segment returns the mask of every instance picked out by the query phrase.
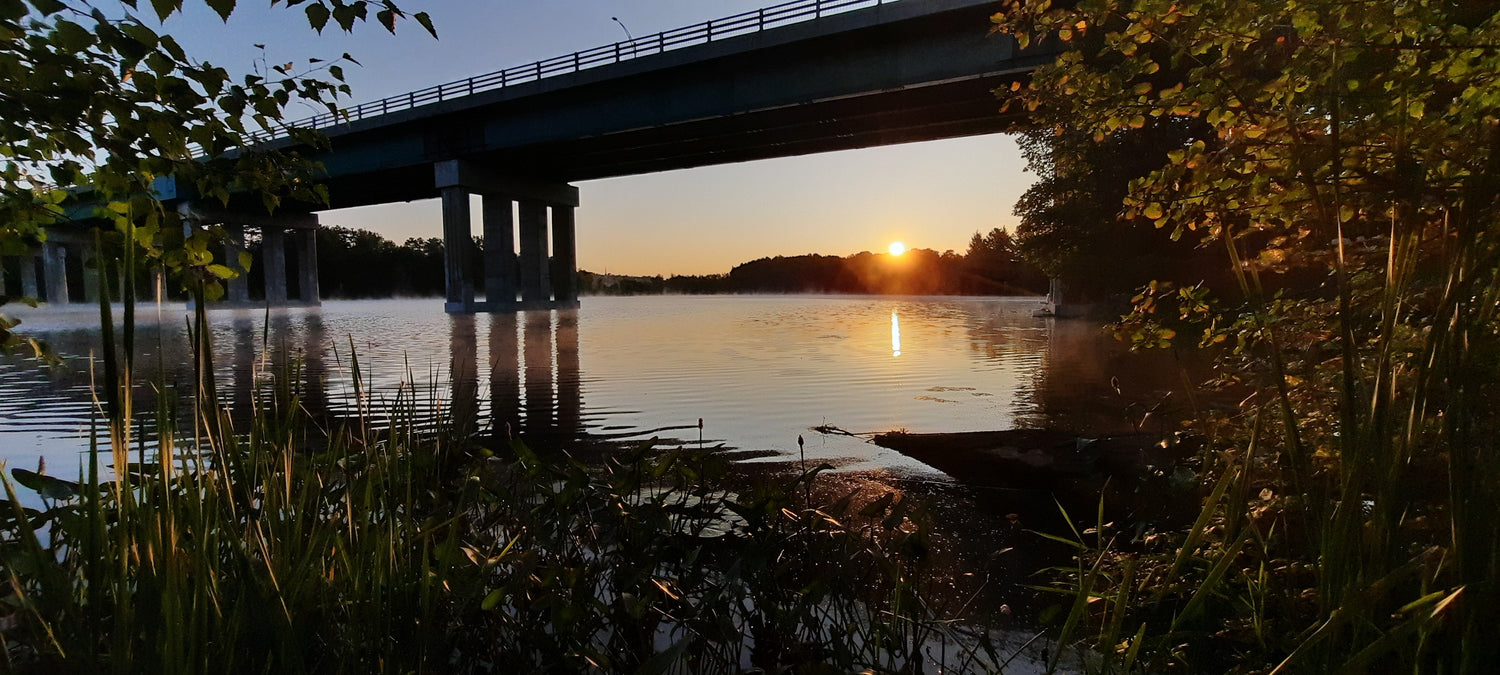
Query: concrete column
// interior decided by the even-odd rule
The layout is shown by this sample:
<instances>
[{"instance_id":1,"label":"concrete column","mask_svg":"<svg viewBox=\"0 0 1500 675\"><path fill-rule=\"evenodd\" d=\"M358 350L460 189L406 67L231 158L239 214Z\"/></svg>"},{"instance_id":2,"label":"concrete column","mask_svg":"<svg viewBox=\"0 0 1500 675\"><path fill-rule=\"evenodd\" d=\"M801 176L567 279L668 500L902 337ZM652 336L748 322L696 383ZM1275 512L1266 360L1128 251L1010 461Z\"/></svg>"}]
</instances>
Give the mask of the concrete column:
<instances>
[{"instance_id":1,"label":"concrete column","mask_svg":"<svg viewBox=\"0 0 1500 675\"><path fill-rule=\"evenodd\" d=\"M89 303L97 303L99 298L101 274L107 272L102 269L104 263L95 247L89 247L89 253L84 255L85 259L82 266L82 276L84 288L85 301Z\"/></svg>"},{"instance_id":2,"label":"concrete column","mask_svg":"<svg viewBox=\"0 0 1500 675\"><path fill-rule=\"evenodd\" d=\"M321 306L318 274L316 229L297 229L294 234L298 248L298 275L301 292L300 300L303 304L311 306Z\"/></svg>"},{"instance_id":3,"label":"concrete column","mask_svg":"<svg viewBox=\"0 0 1500 675\"><path fill-rule=\"evenodd\" d=\"M28 252L20 258L18 267L23 297L38 298L37 256L32 252Z\"/></svg>"},{"instance_id":4,"label":"concrete column","mask_svg":"<svg viewBox=\"0 0 1500 675\"><path fill-rule=\"evenodd\" d=\"M513 227L512 200L501 196L485 194L483 198L485 293L489 311L508 311L514 308L516 297L516 259Z\"/></svg>"},{"instance_id":5,"label":"concrete column","mask_svg":"<svg viewBox=\"0 0 1500 675\"><path fill-rule=\"evenodd\" d=\"M46 300L47 304L58 305L67 304L70 299L67 291L66 268L66 252L64 246L49 240L43 247L43 259Z\"/></svg>"},{"instance_id":6,"label":"concrete column","mask_svg":"<svg viewBox=\"0 0 1500 675\"><path fill-rule=\"evenodd\" d=\"M249 303L248 270L240 269L239 254L245 250L245 236L243 224L227 223L222 226L226 233L226 239L224 243L224 265L237 272L239 276L225 281L226 287L225 301L232 304L245 305Z\"/></svg>"},{"instance_id":7,"label":"concrete column","mask_svg":"<svg viewBox=\"0 0 1500 675\"><path fill-rule=\"evenodd\" d=\"M276 226L267 225L262 228L262 266L264 277L264 293L266 302L272 306L285 306L287 302L287 280L285 258L284 230Z\"/></svg>"},{"instance_id":8,"label":"concrete column","mask_svg":"<svg viewBox=\"0 0 1500 675\"><path fill-rule=\"evenodd\" d=\"M552 289L556 306L563 307L574 307L578 304L576 258L575 213L574 206L555 205L551 207L552 217L552 242L554 265L552 283Z\"/></svg>"},{"instance_id":9,"label":"concrete column","mask_svg":"<svg viewBox=\"0 0 1500 675\"><path fill-rule=\"evenodd\" d=\"M521 293L523 304L531 308L548 306L551 299L551 284L549 278L547 208L544 203L530 200L522 200L519 207Z\"/></svg>"},{"instance_id":10,"label":"concrete column","mask_svg":"<svg viewBox=\"0 0 1500 675\"><path fill-rule=\"evenodd\" d=\"M471 217L468 193L463 187L444 187L441 192L443 219L446 299L445 310L450 313L470 313L474 311L474 288L471 280L467 279L468 264L472 249Z\"/></svg>"}]
</instances>

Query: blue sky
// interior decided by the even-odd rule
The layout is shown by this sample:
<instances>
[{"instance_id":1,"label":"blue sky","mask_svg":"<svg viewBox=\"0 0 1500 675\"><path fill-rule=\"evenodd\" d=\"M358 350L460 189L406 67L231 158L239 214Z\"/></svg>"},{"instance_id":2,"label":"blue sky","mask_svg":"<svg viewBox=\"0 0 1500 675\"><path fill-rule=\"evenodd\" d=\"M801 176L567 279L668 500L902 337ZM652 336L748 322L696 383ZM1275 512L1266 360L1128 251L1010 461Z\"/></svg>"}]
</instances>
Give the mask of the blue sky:
<instances>
[{"instance_id":1,"label":"blue sky","mask_svg":"<svg viewBox=\"0 0 1500 675\"><path fill-rule=\"evenodd\" d=\"M910 247L963 250L973 232L1013 226L1012 205L1031 182L1013 140L1004 136L986 136L728 165L580 183L582 205L577 214L579 266L585 269L626 274L695 274L723 272L740 262L766 256L814 253L839 255L884 250L891 241L902 240ZM626 37L615 17L636 37L776 4L773 0L450 0L398 2L407 12L426 11L432 16L440 39L434 40L414 23L401 26L393 37L372 22L347 35L330 26L320 37L308 27L300 6L289 9L246 0L226 26L203 6L193 6L166 26L192 54L235 72L247 72L262 55L272 64L352 54L363 66L344 68L358 103L614 42ZM322 213L322 223L371 229L399 242L408 237L440 236L440 211L436 200Z\"/></svg>"}]
</instances>

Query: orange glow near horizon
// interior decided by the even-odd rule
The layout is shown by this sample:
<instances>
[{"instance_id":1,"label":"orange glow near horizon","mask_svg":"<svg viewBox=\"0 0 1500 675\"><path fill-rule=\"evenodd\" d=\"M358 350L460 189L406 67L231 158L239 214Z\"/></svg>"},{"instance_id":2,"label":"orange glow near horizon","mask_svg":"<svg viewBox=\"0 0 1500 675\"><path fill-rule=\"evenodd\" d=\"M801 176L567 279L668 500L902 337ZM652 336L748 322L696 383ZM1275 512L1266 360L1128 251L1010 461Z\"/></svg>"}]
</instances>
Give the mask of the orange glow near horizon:
<instances>
[{"instance_id":1,"label":"orange glow near horizon","mask_svg":"<svg viewBox=\"0 0 1500 675\"><path fill-rule=\"evenodd\" d=\"M900 256L905 253L907 249L903 242L897 241L891 243L888 248L891 255L896 256Z\"/></svg>"}]
</instances>

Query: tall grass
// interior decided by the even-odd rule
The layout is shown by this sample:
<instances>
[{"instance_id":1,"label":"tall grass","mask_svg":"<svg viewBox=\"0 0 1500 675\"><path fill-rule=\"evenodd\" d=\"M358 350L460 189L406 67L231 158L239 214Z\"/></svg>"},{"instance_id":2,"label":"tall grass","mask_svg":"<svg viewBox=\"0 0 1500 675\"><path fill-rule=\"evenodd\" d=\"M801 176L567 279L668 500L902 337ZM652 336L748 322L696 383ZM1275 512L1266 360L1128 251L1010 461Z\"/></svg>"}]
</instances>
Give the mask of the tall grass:
<instances>
[{"instance_id":1,"label":"tall grass","mask_svg":"<svg viewBox=\"0 0 1500 675\"><path fill-rule=\"evenodd\" d=\"M1500 614L1500 409L1495 406L1500 387L1500 249L1491 230L1494 205L1426 222L1392 206L1388 235L1359 243L1341 240L1329 256L1337 290L1325 297L1268 297L1239 256L1233 233L1223 234L1249 304L1222 331L1241 345L1225 362L1232 375L1256 388L1238 415L1195 423L1213 439L1201 459L1205 480L1200 515L1186 531L1155 533L1141 541L1077 539L1078 564L1062 572L1057 586L1080 600L1064 635L1096 646L1103 673L1178 669L1248 672L1489 672L1500 652L1494 633ZM1200 300L1184 290L1183 305Z\"/></svg>"}]
</instances>

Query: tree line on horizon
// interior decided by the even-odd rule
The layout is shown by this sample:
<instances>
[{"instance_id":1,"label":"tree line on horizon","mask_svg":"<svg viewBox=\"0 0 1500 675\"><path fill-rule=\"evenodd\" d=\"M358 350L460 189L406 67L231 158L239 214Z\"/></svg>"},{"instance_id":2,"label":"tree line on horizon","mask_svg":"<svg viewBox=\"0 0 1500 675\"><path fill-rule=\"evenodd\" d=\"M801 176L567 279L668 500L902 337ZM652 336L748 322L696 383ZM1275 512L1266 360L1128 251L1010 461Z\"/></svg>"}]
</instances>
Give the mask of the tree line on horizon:
<instances>
[{"instance_id":1,"label":"tree line on horizon","mask_svg":"<svg viewBox=\"0 0 1500 675\"><path fill-rule=\"evenodd\" d=\"M706 275L640 276L612 275L579 270L579 289L585 295L794 293L937 295L1032 295L1046 292L1048 276L1037 266L1027 262L1008 231L996 227L986 235L975 232L965 253L914 248L899 256L865 251L845 257L813 254L762 258L737 265L727 273ZM318 230L319 283L322 297L342 299L441 296L444 292L444 246L441 238L410 238L399 245L370 230L328 225ZM484 238L475 237L469 278L484 278ZM258 266L251 269L251 289L261 288ZM260 242L251 241L247 247L258 257ZM286 254L296 256L294 246Z\"/></svg>"}]
</instances>

